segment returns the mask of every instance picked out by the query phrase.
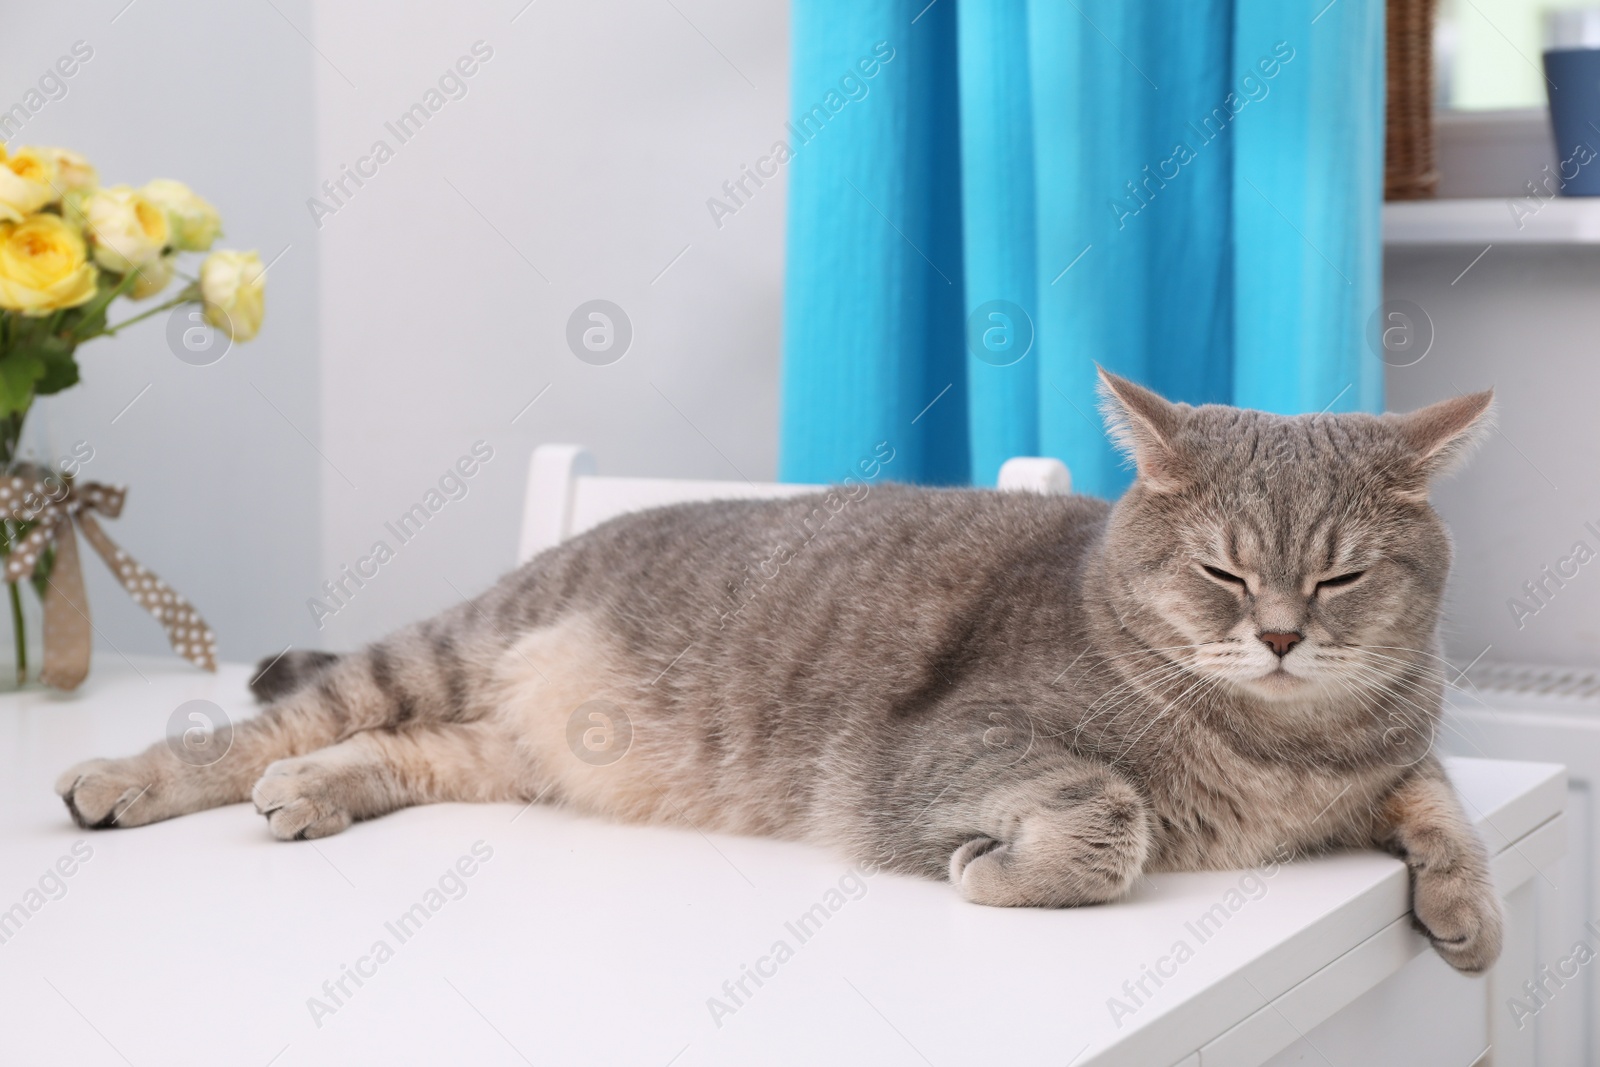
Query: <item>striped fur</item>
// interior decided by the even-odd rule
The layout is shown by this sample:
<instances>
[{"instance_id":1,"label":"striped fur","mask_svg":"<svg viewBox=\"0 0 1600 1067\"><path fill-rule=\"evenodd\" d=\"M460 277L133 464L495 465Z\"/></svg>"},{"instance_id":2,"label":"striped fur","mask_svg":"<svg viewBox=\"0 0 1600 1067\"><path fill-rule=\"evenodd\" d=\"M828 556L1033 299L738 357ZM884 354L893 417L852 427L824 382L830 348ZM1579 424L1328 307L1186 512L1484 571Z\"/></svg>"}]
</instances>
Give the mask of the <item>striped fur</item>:
<instances>
[{"instance_id":1,"label":"striped fur","mask_svg":"<svg viewBox=\"0 0 1600 1067\"><path fill-rule=\"evenodd\" d=\"M352 654L287 653L253 684L267 707L235 728L227 757L203 769L181 764L163 743L129 759L89 761L63 774L57 789L83 826L130 826L252 798L279 838L315 838L413 803L545 800L599 815L822 842L870 864L950 879L967 900L999 905L1072 905L1120 898L1145 871L1266 864L1290 853L1344 846L1387 847L1412 865L1416 915L1454 966L1479 972L1499 953L1500 913L1480 845L1430 753L1443 684L1436 633L1450 542L1425 498L1426 480L1453 458L1487 407L1488 396L1459 398L1409 416L1274 416L1219 407L1187 408L1110 378L1113 422L1141 477L1114 509L1097 500L857 484L802 499L691 504L625 516L540 556L479 596ZM1265 630L1301 638L1281 659L1256 636Z\"/></svg>"}]
</instances>

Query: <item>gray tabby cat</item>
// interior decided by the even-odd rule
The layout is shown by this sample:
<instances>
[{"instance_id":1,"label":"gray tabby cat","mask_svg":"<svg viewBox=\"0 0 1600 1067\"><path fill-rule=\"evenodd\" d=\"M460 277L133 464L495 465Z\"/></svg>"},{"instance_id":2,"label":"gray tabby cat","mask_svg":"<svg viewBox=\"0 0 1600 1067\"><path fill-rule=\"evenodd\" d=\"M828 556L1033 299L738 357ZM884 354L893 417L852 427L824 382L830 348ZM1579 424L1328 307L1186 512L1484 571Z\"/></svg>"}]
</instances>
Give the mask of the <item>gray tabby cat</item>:
<instances>
[{"instance_id":1,"label":"gray tabby cat","mask_svg":"<svg viewBox=\"0 0 1600 1067\"><path fill-rule=\"evenodd\" d=\"M253 683L266 710L234 728L227 757L207 767L190 767L161 742L131 759L87 761L62 775L56 788L84 827L132 826L251 798L278 838L318 838L410 804L546 800L598 815L825 842L868 864L949 879L968 901L1003 906L1071 906L1119 899L1144 872L1257 866L1288 852L1374 846L1402 856L1411 871L1415 918L1446 960L1467 973L1489 968L1501 948L1502 920L1485 853L1430 749L1444 688L1436 629L1452 547L1428 499L1429 481L1462 458L1491 404L1491 393L1458 397L1407 415L1280 416L1220 406L1182 406L1107 373L1102 382L1111 433L1137 464L1137 481L1113 507L1095 498L885 486L784 500L686 504L624 516L541 555L475 599L350 655L289 654ZM747 572L777 558L779 570L751 595ZM598 756L580 737L593 722L614 751Z\"/></svg>"}]
</instances>

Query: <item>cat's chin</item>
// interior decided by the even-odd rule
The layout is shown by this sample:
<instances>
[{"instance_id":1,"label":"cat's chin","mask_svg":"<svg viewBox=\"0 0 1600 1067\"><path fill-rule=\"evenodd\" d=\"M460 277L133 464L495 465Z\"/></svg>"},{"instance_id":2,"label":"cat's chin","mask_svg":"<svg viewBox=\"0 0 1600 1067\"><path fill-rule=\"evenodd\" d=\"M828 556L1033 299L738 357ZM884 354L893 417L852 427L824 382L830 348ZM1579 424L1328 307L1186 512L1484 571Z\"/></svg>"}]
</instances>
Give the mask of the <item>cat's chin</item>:
<instances>
[{"instance_id":1,"label":"cat's chin","mask_svg":"<svg viewBox=\"0 0 1600 1067\"><path fill-rule=\"evenodd\" d=\"M1271 699L1286 699L1306 695L1313 687L1313 680L1292 673L1280 667L1264 675L1247 680L1244 685L1257 695Z\"/></svg>"}]
</instances>

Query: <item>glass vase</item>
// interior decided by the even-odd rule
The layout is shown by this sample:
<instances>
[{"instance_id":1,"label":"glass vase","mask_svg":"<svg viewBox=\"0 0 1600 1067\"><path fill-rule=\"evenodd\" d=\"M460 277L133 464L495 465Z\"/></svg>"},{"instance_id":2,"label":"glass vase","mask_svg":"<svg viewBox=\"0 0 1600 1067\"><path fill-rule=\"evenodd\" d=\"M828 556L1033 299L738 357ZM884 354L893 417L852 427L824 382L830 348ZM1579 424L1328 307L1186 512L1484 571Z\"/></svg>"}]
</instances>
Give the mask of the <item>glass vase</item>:
<instances>
[{"instance_id":1,"label":"glass vase","mask_svg":"<svg viewBox=\"0 0 1600 1067\"><path fill-rule=\"evenodd\" d=\"M37 596L24 593L23 588L29 581L5 582L6 607L2 610L8 621L9 639L0 644L0 692L18 690L37 680L38 669L42 659L42 608ZM0 472L9 477L19 459L18 452L26 411L0 418ZM0 559L9 554L11 546L25 535L31 524L6 517L0 519Z\"/></svg>"}]
</instances>

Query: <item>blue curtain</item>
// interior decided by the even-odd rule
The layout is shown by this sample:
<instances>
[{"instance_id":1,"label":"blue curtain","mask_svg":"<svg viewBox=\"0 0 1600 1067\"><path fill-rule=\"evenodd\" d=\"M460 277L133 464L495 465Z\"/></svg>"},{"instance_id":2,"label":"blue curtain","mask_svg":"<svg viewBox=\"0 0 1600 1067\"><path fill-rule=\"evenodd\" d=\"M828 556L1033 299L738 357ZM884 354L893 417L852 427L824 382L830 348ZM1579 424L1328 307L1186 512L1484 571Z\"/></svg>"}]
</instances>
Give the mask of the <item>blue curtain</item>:
<instances>
[{"instance_id":1,"label":"blue curtain","mask_svg":"<svg viewBox=\"0 0 1600 1067\"><path fill-rule=\"evenodd\" d=\"M1384 79L1383 10L1380 0L905 0L793 0L793 73L780 474L787 481L832 482L856 471L886 441L895 453L883 476L933 484L993 484L1001 462L1014 455L1053 455L1068 463L1079 491L1116 496L1131 476L1105 440L1096 409L1095 362L1189 403L1224 402L1279 412L1382 409L1382 364L1362 338L1379 301Z\"/></svg>"}]
</instances>

